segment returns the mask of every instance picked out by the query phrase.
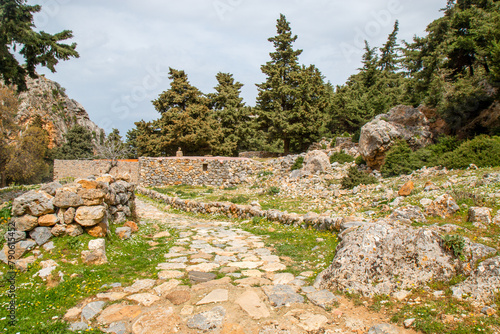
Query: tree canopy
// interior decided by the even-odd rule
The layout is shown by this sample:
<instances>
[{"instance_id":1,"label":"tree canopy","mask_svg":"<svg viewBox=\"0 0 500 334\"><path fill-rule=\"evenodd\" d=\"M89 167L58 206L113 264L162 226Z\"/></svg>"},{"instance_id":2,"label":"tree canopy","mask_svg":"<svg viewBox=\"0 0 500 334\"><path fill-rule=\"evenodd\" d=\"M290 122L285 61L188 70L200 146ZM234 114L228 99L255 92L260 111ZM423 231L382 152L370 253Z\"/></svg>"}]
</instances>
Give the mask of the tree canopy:
<instances>
[{"instance_id":1,"label":"tree canopy","mask_svg":"<svg viewBox=\"0 0 500 334\"><path fill-rule=\"evenodd\" d=\"M37 65L41 65L55 72L55 65L61 60L67 60L72 57L79 57L76 47L76 43L68 44L60 43L73 37L71 30L66 30L52 35L43 31L37 32L34 30L33 15L41 10L41 6L37 5L32 6L26 4L26 0L3 0L0 4L0 78L7 84L12 84L16 85L19 91L26 90L26 76L36 77L35 69ZM16 51L24 58L25 62L21 65L15 57Z\"/></svg>"}]
</instances>

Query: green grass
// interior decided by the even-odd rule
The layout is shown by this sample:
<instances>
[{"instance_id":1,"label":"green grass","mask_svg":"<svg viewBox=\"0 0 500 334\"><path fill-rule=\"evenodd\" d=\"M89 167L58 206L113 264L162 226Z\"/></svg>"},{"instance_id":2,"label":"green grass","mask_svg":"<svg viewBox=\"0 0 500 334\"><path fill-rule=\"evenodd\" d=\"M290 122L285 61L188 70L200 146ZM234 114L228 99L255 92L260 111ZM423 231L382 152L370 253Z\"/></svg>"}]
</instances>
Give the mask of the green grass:
<instances>
[{"instance_id":1,"label":"green grass","mask_svg":"<svg viewBox=\"0 0 500 334\"><path fill-rule=\"evenodd\" d=\"M73 333L65 329L68 325L60 321L67 310L75 306L85 298L106 290L109 288L100 288L104 285L118 282L125 286L132 284L135 279L157 278L156 265L164 261L163 254L167 252L173 244L175 231L170 230L172 237L156 241L160 242L156 250L151 251L148 242L156 231L152 228L153 222L147 222L131 239L122 241L112 232L110 236L106 241L107 264L92 266L81 263L80 255L82 250L87 249L88 241L94 239L88 235L83 235L75 238L71 237L62 237L53 239L56 248L49 254L43 250L42 261L53 257L59 265L53 273L64 272L64 281L54 287L50 288L38 277L32 277L40 269L39 260L26 272L19 272L16 277L17 315L18 324L14 327L9 327L7 320L0 320L0 328L6 333ZM0 318L7 317L6 305L10 302L7 294L8 286L5 276L0 285ZM64 263L59 259L78 260L77 264ZM0 267L4 273L9 269L2 263ZM94 329L85 333L101 333L101 331Z\"/></svg>"},{"instance_id":2,"label":"green grass","mask_svg":"<svg viewBox=\"0 0 500 334\"><path fill-rule=\"evenodd\" d=\"M295 275L297 275L304 271L312 271L316 274L327 268L332 262L338 242L338 237L330 232L322 232L310 229L304 229L287 225L276 224L269 222L265 219L257 218L248 223L242 224L243 229L256 235L267 236L264 240L267 246L274 247L278 256L290 258L293 264L287 265L288 271ZM321 238L325 240L318 242L316 238Z\"/></svg>"}]
</instances>

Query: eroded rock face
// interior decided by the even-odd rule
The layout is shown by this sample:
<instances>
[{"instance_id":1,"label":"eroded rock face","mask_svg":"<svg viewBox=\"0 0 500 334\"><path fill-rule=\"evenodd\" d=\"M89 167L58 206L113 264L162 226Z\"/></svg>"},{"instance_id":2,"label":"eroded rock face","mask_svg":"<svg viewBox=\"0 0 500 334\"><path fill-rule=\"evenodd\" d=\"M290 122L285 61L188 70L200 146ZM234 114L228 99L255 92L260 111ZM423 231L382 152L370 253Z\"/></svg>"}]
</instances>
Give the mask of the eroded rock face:
<instances>
[{"instance_id":1,"label":"eroded rock face","mask_svg":"<svg viewBox=\"0 0 500 334\"><path fill-rule=\"evenodd\" d=\"M13 215L17 216L21 216L27 214L37 217L48 214L54 213L54 207L53 198L54 197L43 191L30 191L14 199L12 206L12 211Z\"/></svg>"},{"instance_id":2,"label":"eroded rock face","mask_svg":"<svg viewBox=\"0 0 500 334\"><path fill-rule=\"evenodd\" d=\"M384 161L386 152L392 147L397 139L406 140L412 149L416 149L424 147L432 143L432 135L427 118L418 108L414 108L410 106L399 105L390 110L387 114L383 114L376 116L374 120L364 125L361 129L359 144L359 151L369 167L376 169L380 169Z\"/></svg>"},{"instance_id":3,"label":"eroded rock face","mask_svg":"<svg viewBox=\"0 0 500 334\"><path fill-rule=\"evenodd\" d=\"M320 274L314 285L318 288L337 289L348 292L360 293L366 296L372 296L376 294L390 294L401 289L410 289L425 284L431 280L446 280L451 278L456 274L460 264L458 260L454 257L441 246L441 238L437 233L423 228L417 229L383 221L375 223L367 223L344 235L342 240L337 249L337 253L331 266Z\"/></svg>"}]
</instances>

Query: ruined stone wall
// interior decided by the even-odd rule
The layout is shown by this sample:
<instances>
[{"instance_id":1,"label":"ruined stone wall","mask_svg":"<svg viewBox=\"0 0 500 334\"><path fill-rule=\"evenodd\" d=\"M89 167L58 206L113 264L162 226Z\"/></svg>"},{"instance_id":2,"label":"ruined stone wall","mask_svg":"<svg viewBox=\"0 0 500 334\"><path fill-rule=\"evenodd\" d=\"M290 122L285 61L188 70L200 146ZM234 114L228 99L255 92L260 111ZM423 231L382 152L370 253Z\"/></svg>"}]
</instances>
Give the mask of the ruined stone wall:
<instances>
[{"instance_id":1,"label":"ruined stone wall","mask_svg":"<svg viewBox=\"0 0 500 334\"><path fill-rule=\"evenodd\" d=\"M111 164L111 160L54 160L54 182L68 178L72 178L76 179L81 178L86 178L92 176L98 176L106 173L115 176L119 176L130 175L130 182L137 184L139 183L139 163L137 159L131 159L129 160L121 160L117 161L117 165L110 170Z\"/></svg>"},{"instance_id":2,"label":"ruined stone wall","mask_svg":"<svg viewBox=\"0 0 500 334\"><path fill-rule=\"evenodd\" d=\"M215 186L228 185L232 185L241 183L257 169L260 163L250 159L244 158L204 157L181 157L156 158L140 157L139 162L140 167L139 176L141 186L156 186L185 184L192 185L210 185Z\"/></svg>"}]
</instances>

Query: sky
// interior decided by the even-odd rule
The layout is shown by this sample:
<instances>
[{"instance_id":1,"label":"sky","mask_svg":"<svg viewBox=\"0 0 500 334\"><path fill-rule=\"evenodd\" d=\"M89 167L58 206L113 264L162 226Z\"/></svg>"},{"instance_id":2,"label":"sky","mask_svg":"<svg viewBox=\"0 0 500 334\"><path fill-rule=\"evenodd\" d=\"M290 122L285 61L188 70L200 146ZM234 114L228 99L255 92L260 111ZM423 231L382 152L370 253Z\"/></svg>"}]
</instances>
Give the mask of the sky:
<instances>
[{"instance_id":1,"label":"sky","mask_svg":"<svg viewBox=\"0 0 500 334\"><path fill-rule=\"evenodd\" d=\"M94 122L108 133L116 127L123 137L140 120L149 121L160 117L151 102L170 87L169 67L185 71L191 84L206 94L214 92L218 81L214 78L218 72L232 73L235 79L243 84L242 96L247 105L254 106L258 92L255 84L264 82L266 78L259 68L270 60L269 53L274 51L273 46L267 39L276 35L276 21L282 12L290 23L293 34L299 36L293 48L303 50L298 62L305 65L314 64L332 85L341 85L359 68L365 40L373 47L381 47L393 29L394 21L399 20L399 40L411 41L414 35L424 36L426 26L443 14L440 9L445 7L447 0L228 0L134 0L28 0L28 4L40 4L43 10L35 15L36 29L53 34L67 29L73 31L74 37L66 43L76 43L80 58L59 62L55 74L40 66L37 71L65 87L68 96L82 104Z\"/></svg>"}]
</instances>

